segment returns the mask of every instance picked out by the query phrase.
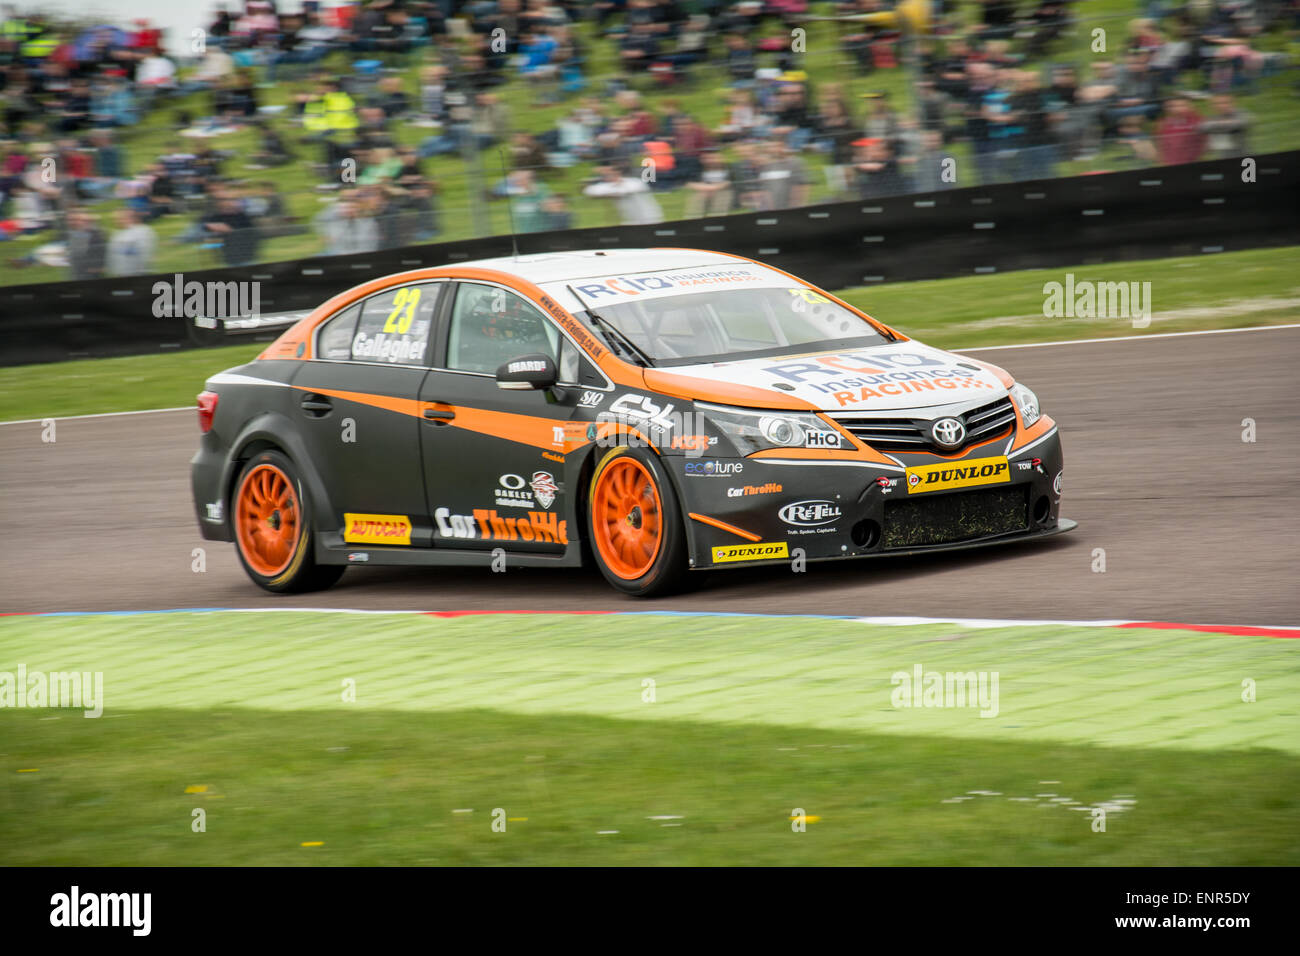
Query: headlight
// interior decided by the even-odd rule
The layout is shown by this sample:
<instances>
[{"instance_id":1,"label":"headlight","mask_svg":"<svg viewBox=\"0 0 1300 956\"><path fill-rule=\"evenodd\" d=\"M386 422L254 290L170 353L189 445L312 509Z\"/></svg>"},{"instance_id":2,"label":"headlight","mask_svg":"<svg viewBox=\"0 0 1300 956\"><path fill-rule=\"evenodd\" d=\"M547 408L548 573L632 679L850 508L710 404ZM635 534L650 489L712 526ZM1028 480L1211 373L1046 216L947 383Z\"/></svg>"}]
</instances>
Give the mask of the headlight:
<instances>
[{"instance_id":1,"label":"headlight","mask_svg":"<svg viewBox=\"0 0 1300 956\"><path fill-rule=\"evenodd\" d=\"M1041 416L1038 399L1034 392L1024 385L1017 383L1010 390L1010 396L1018 408L1025 427L1033 426Z\"/></svg>"},{"instance_id":2,"label":"headlight","mask_svg":"<svg viewBox=\"0 0 1300 956\"><path fill-rule=\"evenodd\" d=\"M751 411L728 407L696 403L696 407L715 427L729 438L742 457L769 448L798 447L841 448L841 435L815 415L803 413Z\"/></svg>"}]
</instances>

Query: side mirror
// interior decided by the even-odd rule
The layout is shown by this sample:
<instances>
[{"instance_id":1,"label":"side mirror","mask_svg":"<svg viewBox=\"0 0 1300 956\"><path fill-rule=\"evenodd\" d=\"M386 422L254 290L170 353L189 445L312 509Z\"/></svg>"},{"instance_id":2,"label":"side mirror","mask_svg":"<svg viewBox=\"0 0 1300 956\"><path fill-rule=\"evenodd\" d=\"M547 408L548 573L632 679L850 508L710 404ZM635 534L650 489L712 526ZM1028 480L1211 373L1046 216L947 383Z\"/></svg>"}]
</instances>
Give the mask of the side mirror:
<instances>
[{"instance_id":1,"label":"side mirror","mask_svg":"<svg viewBox=\"0 0 1300 956\"><path fill-rule=\"evenodd\" d=\"M558 372L554 361L546 355L538 353L521 356L504 363L497 369L496 380L499 388L514 390L530 390L549 389L557 383Z\"/></svg>"}]
</instances>

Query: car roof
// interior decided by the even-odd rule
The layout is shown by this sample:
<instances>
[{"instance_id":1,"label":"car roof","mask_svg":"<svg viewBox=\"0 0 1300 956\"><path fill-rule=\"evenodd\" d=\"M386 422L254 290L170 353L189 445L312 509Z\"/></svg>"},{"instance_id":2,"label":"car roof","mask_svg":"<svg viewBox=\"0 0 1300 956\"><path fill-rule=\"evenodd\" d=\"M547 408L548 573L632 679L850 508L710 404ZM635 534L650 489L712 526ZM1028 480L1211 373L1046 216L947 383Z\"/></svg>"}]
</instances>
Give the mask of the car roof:
<instances>
[{"instance_id":1,"label":"car roof","mask_svg":"<svg viewBox=\"0 0 1300 956\"><path fill-rule=\"evenodd\" d=\"M535 284L563 282L622 274L632 274L651 271L736 263L738 257L700 250L671 248L584 250L501 257L450 264L458 268L474 268L491 269L512 274Z\"/></svg>"}]
</instances>

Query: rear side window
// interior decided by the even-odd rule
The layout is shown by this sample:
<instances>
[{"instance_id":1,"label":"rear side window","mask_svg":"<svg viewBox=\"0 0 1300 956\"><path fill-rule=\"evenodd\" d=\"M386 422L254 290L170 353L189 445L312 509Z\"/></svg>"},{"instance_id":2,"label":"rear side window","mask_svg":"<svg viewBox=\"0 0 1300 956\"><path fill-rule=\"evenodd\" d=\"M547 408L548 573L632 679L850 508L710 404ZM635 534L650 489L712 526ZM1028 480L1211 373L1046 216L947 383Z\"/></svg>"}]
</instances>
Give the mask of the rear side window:
<instances>
[{"instance_id":1,"label":"rear side window","mask_svg":"<svg viewBox=\"0 0 1300 956\"><path fill-rule=\"evenodd\" d=\"M351 356L353 360L412 366L424 366L427 344L438 297L443 287L443 283L425 283L397 287L368 298L363 304L351 340Z\"/></svg>"},{"instance_id":2,"label":"rear side window","mask_svg":"<svg viewBox=\"0 0 1300 956\"><path fill-rule=\"evenodd\" d=\"M357 320L361 312L361 304L356 304L346 309L326 322L318 333L316 357L331 360L347 360L351 358L352 339Z\"/></svg>"}]
</instances>

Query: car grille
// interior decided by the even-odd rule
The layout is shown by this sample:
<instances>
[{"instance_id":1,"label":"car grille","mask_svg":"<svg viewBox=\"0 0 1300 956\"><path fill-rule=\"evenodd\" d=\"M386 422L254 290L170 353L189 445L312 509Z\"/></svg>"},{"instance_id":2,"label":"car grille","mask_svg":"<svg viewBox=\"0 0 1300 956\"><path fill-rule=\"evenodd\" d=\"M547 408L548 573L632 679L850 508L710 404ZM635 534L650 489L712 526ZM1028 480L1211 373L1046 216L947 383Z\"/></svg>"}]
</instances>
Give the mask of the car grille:
<instances>
[{"instance_id":1,"label":"car grille","mask_svg":"<svg viewBox=\"0 0 1300 956\"><path fill-rule=\"evenodd\" d=\"M873 448L880 451L929 452L942 450L932 442L929 430L931 419L893 418L875 417L872 413L844 412L830 416L836 423ZM966 428L966 438L962 445L955 448L941 449L946 453L957 451L972 444L1009 434L1015 419L1015 411L1009 396L970 410L959 416Z\"/></svg>"},{"instance_id":2,"label":"car grille","mask_svg":"<svg viewBox=\"0 0 1300 956\"><path fill-rule=\"evenodd\" d=\"M1028 485L890 500L885 503L882 545L884 550L955 542L999 535L1028 529Z\"/></svg>"}]
</instances>

